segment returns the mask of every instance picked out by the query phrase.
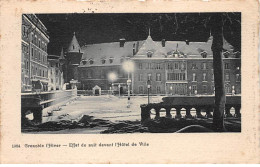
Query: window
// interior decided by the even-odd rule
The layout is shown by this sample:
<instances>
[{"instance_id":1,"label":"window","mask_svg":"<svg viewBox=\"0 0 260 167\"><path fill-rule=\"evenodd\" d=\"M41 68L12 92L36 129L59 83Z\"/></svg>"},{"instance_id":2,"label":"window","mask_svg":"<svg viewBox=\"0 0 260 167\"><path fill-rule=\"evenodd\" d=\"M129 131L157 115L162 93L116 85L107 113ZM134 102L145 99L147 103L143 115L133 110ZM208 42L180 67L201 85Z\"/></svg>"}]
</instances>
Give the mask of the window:
<instances>
[{"instance_id":1,"label":"window","mask_svg":"<svg viewBox=\"0 0 260 167\"><path fill-rule=\"evenodd\" d=\"M153 53L152 51L148 51L147 53L147 57L150 58L152 57Z\"/></svg>"},{"instance_id":2,"label":"window","mask_svg":"<svg viewBox=\"0 0 260 167\"><path fill-rule=\"evenodd\" d=\"M87 72L87 78L92 78L92 72L93 71L89 70Z\"/></svg>"},{"instance_id":3,"label":"window","mask_svg":"<svg viewBox=\"0 0 260 167\"><path fill-rule=\"evenodd\" d=\"M144 75L140 74L139 75L138 81L142 81L143 80L143 76Z\"/></svg>"},{"instance_id":4,"label":"window","mask_svg":"<svg viewBox=\"0 0 260 167\"><path fill-rule=\"evenodd\" d=\"M34 53L33 55L34 51L33 53L33 48L31 48L31 54L33 59Z\"/></svg>"},{"instance_id":5,"label":"window","mask_svg":"<svg viewBox=\"0 0 260 167\"><path fill-rule=\"evenodd\" d=\"M162 74L158 73L156 75L156 81L161 81L161 75Z\"/></svg>"},{"instance_id":6,"label":"window","mask_svg":"<svg viewBox=\"0 0 260 167\"><path fill-rule=\"evenodd\" d=\"M226 94L232 93L231 92L231 88L230 84L226 84L225 86L225 90Z\"/></svg>"},{"instance_id":7,"label":"window","mask_svg":"<svg viewBox=\"0 0 260 167\"><path fill-rule=\"evenodd\" d=\"M194 82L198 79L196 79L196 74L194 72L193 75L192 81Z\"/></svg>"},{"instance_id":8,"label":"window","mask_svg":"<svg viewBox=\"0 0 260 167\"><path fill-rule=\"evenodd\" d=\"M225 76L225 81L230 81L230 77L229 73L226 73Z\"/></svg>"},{"instance_id":9,"label":"window","mask_svg":"<svg viewBox=\"0 0 260 167\"><path fill-rule=\"evenodd\" d=\"M86 65L87 61L85 60L82 61L83 65Z\"/></svg>"},{"instance_id":10,"label":"window","mask_svg":"<svg viewBox=\"0 0 260 167\"><path fill-rule=\"evenodd\" d=\"M26 34L26 28L27 27L23 26L23 35L25 38Z\"/></svg>"},{"instance_id":11,"label":"window","mask_svg":"<svg viewBox=\"0 0 260 167\"><path fill-rule=\"evenodd\" d=\"M139 86L139 94L144 94L144 91L143 86Z\"/></svg>"},{"instance_id":12,"label":"window","mask_svg":"<svg viewBox=\"0 0 260 167\"><path fill-rule=\"evenodd\" d=\"M197 69L197 66L194 62L192 65L192 69Z\"/></svg>"},{"instance_id":13,"label":"window","mask_svg":"<svg viewBox=\"0 0 260 167\"><path fill-rule=\"evenodd\" d=\"M229 67L229 63L225 63L225 69L231 69Z\"/></svg>"},{"instance_id":14,"label":"window","mask_svg":"<svg viewBox=\"0 0 260 167\"><path fill-rule=\"evenodd\" d=\"M139 63L139 69L142 69L142 63Z\"/></svg>"},{"instance_id":15,"label":"window","mask_svg":"<svg viewBox=\"0 0 260 167\"><path fill-rule=\"evenodd\" d=\"M156 67L156 69L161 69L161 67L159 63L158 63Z\"/></svg>"},{"instance_id":16,"label":"window","mask_svg":"<svg viewBox=\"0 0 260 167\"><path fill-rule=\"evenodd\" d=\"M151 63L148 63L148 69L151 69Z\"/></svg>"},{"instance_id":17,"label":"window","mask_svg":"<svg viewBox=\"0 0 260 167\"><path fill-rule=\"evenodd\" d=\"M167 76L167 80L174 80L178 81L182 80L186 80L186 74L184 73L168 73Z\"/></svg>"},{"instance_id":18,"label":"window","mask_svg":"<svg viewBox=\"0 0 260 167\"><path fill-rule=\"evenodd\" d=\"M43 70L43 77L45 77L45 74Z\"/></svg>"},{"instance_id":19,"label":"window","mask_svg":"<svg viewBox=\"0 0 260 167\"><path fill-rule=\"evenodd\" d=\"M212 80L214 83L214 73L212 73Z\"/></svg>"},{"instance_id":20,"label":"window","mask_svg":"<svg viewBox=\"0 0 260 167\"><path fill-rule=\"evenodd\" d=\"M203 93L207 93L207 85L203 85L202 89Z\"/></svg>"},{"instance_id":21,"label":"window","mask_svg":"<svg viewBox=\"0 0 260 167\"><path fill-rule=\"evenodd\" d=\"M105 78L105 74L104 70L101 70L101 77L102 79Z\"/></svg>"},{"instance_id":22,"label":"window","mask_svg":"<svg viewBox=\"0 0 260 167\"><path fill-rule=\"evenodd\" d=\"M106 60L107 59L102 58L104 59L101 59L101 63L104 64L105 64Z\"/></svg>"},{"instance_id":23,"label":"window","mask_svg":"<svg viewBox=\"0 0 260 167\"><path fill-rule=\"evenodd\" d=\"M191 89L192 94L195 94L195 91L197 91L197 85L192 85L192 91Z\"/></svg>"},{"instance_id":24,"label":"window","mask_svg":"<svg viewBox=\"0 0 260 167\"><path fill-rule=\"evenodd\" d=\"M89 62L91 64L95 63L94 62L93 59L90 59Z\"/></svg>"},{"instance_id":25,"label":"window","mask_svg":"<svg viewBox=\"0 0 260 167\"><path fill-rule=\"evenodd\" d=\"M161 87L160 86L156 86L156 90L157 94L160 94L161 92Z\"/></svg>"},{"instance_id":26,"label":"window","mask_svg":"<svg viewBox=\"0 0 260 167\"><path fill-rule=\"evenodd\" d=\"M205 61L204 63L203 61L202 65L202 69L206 70L207 68Z\"/></svg>"},{"instance_id":27,"label":"window","mask_svg":"<svg viewBox=\"0 0 260 167\"><path fill-rule=\"evenodd\" d=\"M179 69L179 63L175 63L174 65L175 69Z\"/></svg>"},{"instance_id":28,"label":"window","mask_svg":"<svg viewBox=\"0 0 260 167\"><path fill-rule=\"evenodd\" d=\"M203 81L206 81L206 73L203 73Z\"/></svg>"},{"instance_id":29,"label":"window","mask_svg":"<svg viewBox=\"0 0 260 167\"><path fill-rule=\"evenodd\" d=\"M151 82L152 78L151 76L153 75L149 74L148 74L148 76L147 80L150 80Z\"/></svg>"},{"instance_id":30,"label":"window","mask_svg":"<svg viewBox=\"0 0 260 167\"><path fill-rule=\"evenodd\" d=\"M110 64L113 63L114 58L110 58L109 60Z\"/></svg>"},{"instance_id":31,"label":"window","mask_svg":"<svg viewBox=\"0 0 260 167\"><path fill-rule=\"evenodd\" d=\"M182 71L183 70L185 69L185 64L186 63L182 62L180 67Z\"/></svg>"},{"instance_id":32,"label":"window","mask_svg":"<svg viewBox=\"0 0 260 167\"><path fill-rule=\"evenodd\" d=\"M240 82L240 74L236 74L236 82Z\"/></svg>"}]
</instances>

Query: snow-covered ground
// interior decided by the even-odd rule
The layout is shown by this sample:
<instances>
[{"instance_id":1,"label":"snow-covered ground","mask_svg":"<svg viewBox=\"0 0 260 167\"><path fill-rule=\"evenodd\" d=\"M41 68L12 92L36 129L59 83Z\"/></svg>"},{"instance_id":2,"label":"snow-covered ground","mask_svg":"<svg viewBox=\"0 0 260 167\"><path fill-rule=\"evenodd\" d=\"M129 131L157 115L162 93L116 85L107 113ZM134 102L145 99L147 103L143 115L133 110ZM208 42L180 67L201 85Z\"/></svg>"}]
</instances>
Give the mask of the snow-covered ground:
<instances>
[{"instance_id":1,"label":"snow-covered ground","mask_svg":"<svg viewBox=\"0 0 260 167\"><path fill-rule=\"evenodd\" d=\"M127 108L127 96L122 97L114 96L103 95L101 96L82 96L78 99L71 103L61 107L61 110L57 111L53 111L53 116L48 116L47 118L48 113L43 113L43 122L51 121L68 120L75 120L80 119L82 115L89 115L99 119L109 120L113 122L127 120L131 121L140 120L141 116L140 104L144 104L148 102L147 96L135 96L131 97L131 103L130 108ZM163 96L154 96L150 98L150 102L153 103L161 102Z\"/></svg>"}]
</instances>

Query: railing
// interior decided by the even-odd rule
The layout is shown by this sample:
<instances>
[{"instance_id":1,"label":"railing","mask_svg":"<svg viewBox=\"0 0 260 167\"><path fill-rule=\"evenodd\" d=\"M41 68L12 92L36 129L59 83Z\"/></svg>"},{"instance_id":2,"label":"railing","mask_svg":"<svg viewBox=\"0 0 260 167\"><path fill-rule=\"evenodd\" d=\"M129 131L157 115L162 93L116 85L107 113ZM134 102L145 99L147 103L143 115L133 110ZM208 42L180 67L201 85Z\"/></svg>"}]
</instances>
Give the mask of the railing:
<instances>
[{"instance_id":1,"label":"railing","mask_svg":"<svg viewBox=\"0 0 260 167\"><path fill-rule=\"evenodd\" d=\"M42 109L58 104L73 98L77 96L77 90L75 89L71 90L55 91L50 92L32 93L22 93L21 95L21 99L22 119L22 123L24 119L25 120L26 113L30 110L33 114L34 116L34 120L38 122L41 122L42 116Z\"/></svg>"},{"instance_id":2,"label":"railing","mask_svg":"<svg viewBox=\"0 0 260 167\"><path fill-rule=\"evenodd\" d=\"M160 112L162 108L164 108L166 112L166 117L171 118L172 118L171 111L173 108L176 110L176 114L175 118L182 118L181 111L183 108L187 111L186 112L185 118L193 118L193 117L190 112L192 108L195 108L196 112L196 118L210 118L212 117L212 113L214 109L214 96L202 96L198 97L184 96L181 96L177 97L165 97L163 98L163 102L159 103L142 104L140 107L141 107L141 120L142 122L147 119L151 119L151 110L154 109L156 113L155 119L156 118L160 118ZM241 110L241 96L226 96L225 115L225 117L241 117L240 108ZM235 114L233 115L229 112L232 107L235 109ZM201 113L203 111L207 112L205 116L204 117Z\"/></svg>"}]
</instances>

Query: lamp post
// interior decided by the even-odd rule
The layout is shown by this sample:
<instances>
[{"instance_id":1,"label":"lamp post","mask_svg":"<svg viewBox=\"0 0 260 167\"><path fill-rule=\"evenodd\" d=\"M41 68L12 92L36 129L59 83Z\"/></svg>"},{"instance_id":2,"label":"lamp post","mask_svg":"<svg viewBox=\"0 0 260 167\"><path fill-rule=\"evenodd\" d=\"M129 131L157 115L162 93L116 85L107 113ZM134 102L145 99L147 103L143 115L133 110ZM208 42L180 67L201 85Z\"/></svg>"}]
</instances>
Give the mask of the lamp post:
<instances>
[{"instance_id":1,"label":"lamp post","mask_svg":"<svg viewBox=\"0 0 260 167\"><path fill-rule=\"evenodd\" d=\"M189 94L191 97L191 92L192 88L193 87L189 86Z\"/></svg>"},{"instance_id":2,"label":"lamp post","mask_svg":"<svg viewBox=\"0 0 260 167\"><path fill-rule=\"evenodd\" d=\"M121 85L119 83L118 87L119 91L119 99L120 97L120 89Z\"/></svg>"},{"instance_id":3,"label":"lamp post","mask_svg":"<svg viewBox=\"0 0 260 167\"><path fill-rule=\"evenodd\" d=\"M149 80L147 81L148 95L148 105L150 103L150 99L149 94L151 86L151 81Z\"/></svg>"},{"instance_id":4,"label":"lamp post","mask_svg":"<svg viewBox=\"0 0 260 167\"><path fill-rule=\"evenodd\" d=\"M132 61L128 60L126 61L122 64L123 68L128 74L127 87L128 85L128 106L126 107L130 107L130 87L131 83L130 76L130 72L133 72L134 70L134 63Z\"/></svg>"},{"instance_id":5,"label":"lamp post","mask_svg":"<svg viewBox=\"0 0 260 167\"><path fill-rule=\"evenodd\" d=\"M114 83L117 79L117 74L113 72L111 72L108 74L108 78L111 83L112 81L111 87L113 88L110 89L111 93L112 95L113 93L114 88L113 85L114 87L113 81Z\"/></svg>"}]
</instances>

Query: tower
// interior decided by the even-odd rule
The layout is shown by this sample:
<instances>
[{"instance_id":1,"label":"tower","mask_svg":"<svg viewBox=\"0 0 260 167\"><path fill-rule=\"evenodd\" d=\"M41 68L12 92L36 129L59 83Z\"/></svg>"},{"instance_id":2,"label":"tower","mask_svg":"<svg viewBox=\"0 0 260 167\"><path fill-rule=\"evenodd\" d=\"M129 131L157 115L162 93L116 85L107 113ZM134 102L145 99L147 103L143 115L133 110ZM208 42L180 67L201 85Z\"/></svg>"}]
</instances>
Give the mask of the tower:
<instances>
[{"instance_id":1,"label":"tower","mask_svg":"<svg viewBox=\"0 0 260 167\"><path fill-rule=\"evenodd\" d=\"M79 44L77 40L74 31L74 34L69 46L67 50L66 61L67 59L67 68L65 78L64 78L66 83L69 83L72 79L77 80L78 80L78 67L80 63L82 56L83 52L81 52L81 49Z\"/></svg>"}]
</instances>

